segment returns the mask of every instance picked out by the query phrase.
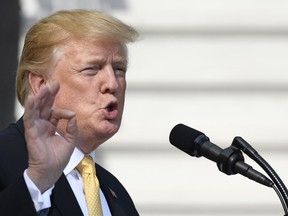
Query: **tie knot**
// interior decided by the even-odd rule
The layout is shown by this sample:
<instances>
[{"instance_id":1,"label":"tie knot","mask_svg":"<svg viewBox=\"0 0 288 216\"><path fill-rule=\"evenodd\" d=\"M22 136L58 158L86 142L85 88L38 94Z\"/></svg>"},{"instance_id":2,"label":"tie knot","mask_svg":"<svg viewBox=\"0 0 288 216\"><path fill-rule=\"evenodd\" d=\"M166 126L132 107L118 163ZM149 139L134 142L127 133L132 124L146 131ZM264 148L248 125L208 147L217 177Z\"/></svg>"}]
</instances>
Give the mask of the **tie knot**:
<instances>
[{"instance_id":1,"label":"tie knot","mask_svg":"<svg viewBox=\"0 0 288 216\"><path fill-rule=\"evenodd\" d=\"M78 170L81 175L82 177L83 175L84 174L93 174L97 175L96 174L95 164L92 158L90 157L92 156L84 156L84 157L81 162L77 165L76 169Z\"/></svg>"}]
</instances>

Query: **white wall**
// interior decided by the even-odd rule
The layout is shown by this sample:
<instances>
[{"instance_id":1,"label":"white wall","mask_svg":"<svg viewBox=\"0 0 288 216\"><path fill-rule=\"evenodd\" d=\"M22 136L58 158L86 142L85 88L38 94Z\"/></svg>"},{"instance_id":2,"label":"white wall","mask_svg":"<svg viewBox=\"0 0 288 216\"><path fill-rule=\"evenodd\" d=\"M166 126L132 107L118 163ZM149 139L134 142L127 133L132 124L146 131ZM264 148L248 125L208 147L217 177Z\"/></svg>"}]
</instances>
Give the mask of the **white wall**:
<instances>
[{"instance_id":1,"label":"white wall","mask_svg":"<svg viewBox=\"0 0 288 216\"><path fill-rule=\"evenodd\" d=\"M279 199L273 189L267 188L238 175L228 176L218 171L216 164L203 158L192 158L178 150L169 144L168 137L173 126L181 122L206 133L212 141L223 147L228 147L235 136L241 136L254 146L278 173L284 182L288 182L288 175L286 171L287 157L287 143L288 138L286 122L288 118L287 58L288 54L288 28L287 1L227 1L204 0L160 1L129 1L126 11L113 11L116 16L136 26L143 34L143 39L137 44L131 47L131 66L128 75L129 85L123 127L119 134L112 139L110 144L103 146L103 163L118 176L127 186L141 212L144 216L169 215L284 215ZM246 160L255 168L263 172L259 167L246 156Z\"/></svg>"},{"instance_id":2,"label":"white wall","mask_svg":"<svg viewBox=\"0 0 288 216\"><path fill-rule=\"evenodd\" d=\"M276 1L268 0L183 0L179 1L163 0L120 1L125 5L119 9L112 8L114 0L106 1L105 10L138 28L142 34L142 40L130 47L130 67L128 73L128 90L123 124L119 133L99 149L98 160L118 177L127 188L134 200L142 216L227 215L272 215L284 215L279 199L273 189L262 186L238 175L228 176L218 171L216 164L203 158L192 158L173 147L168 140L170 131L174 125L181 122L204 132L211 140L224 148L229 146L235 136L241 136L257 149L277 172L284 182L288 182L288 175L286 165L288 161L287 133L288 107L288 48L288 2L283 0ZM248 164L263 172L256 164L245 156Z\"/></svg>"}]
</instances>

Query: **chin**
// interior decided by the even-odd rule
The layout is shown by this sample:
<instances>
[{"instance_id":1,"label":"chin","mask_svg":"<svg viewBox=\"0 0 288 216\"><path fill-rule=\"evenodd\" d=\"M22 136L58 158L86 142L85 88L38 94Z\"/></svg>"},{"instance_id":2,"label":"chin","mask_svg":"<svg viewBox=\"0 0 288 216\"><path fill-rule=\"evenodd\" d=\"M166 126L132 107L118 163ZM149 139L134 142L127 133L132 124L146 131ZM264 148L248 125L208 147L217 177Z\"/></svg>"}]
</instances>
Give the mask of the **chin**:
<instances>
[{"instance_id":1,"label":"chin","mask_svg":"<svg viewBox=\"0 0 288 216\"><path fill-rule=\"evenodd\" d=\"M107 122L109 123L104 123L104 124L97 128L97 130L96 130L98 135L102 137L107 137L107 139L106 140L110 138L115 134L117 133L120 127L120 124L119 123L115 123Z\"/></svg>"}]
</instances>

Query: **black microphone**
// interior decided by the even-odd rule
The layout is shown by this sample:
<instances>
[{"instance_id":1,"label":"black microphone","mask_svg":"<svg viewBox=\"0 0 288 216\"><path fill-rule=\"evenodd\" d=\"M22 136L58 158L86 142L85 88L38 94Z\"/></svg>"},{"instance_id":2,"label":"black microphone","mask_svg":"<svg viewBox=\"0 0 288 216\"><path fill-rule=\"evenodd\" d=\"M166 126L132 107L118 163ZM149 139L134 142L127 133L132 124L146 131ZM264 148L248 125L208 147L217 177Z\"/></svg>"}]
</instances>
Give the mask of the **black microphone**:
<instances>
[{"instance_id":1,"label":"black microphone","mask_svg":"<svg viewBox=\"0 0 288 216\"><path fill-rule=\"evenodd\" d=\"M192 156L199 157L203 156L217 163L218 169L228 175L236 174L238 173L250 179L269 187L272 187L274 183L271 180L261 173L255 170L249 165L244 162L244 158L240 150L236 147L232 145L230 147L223 149L209 141L209 138L203 133L187 126L182 124L177 124L171 131L169 138L171 144L188 154Z\"/></svg>"}]
</instances>

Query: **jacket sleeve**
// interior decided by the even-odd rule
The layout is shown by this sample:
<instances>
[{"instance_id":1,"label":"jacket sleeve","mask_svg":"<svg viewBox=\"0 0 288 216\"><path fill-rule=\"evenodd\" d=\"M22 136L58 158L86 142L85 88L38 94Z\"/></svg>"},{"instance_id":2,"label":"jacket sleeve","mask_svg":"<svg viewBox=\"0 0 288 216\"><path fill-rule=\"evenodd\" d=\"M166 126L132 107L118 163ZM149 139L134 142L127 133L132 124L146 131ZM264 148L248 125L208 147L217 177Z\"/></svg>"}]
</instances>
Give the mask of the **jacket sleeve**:
<instances>
[{"instance_id":1,"label":"jacket sleeve","mask_svg":"<svg viewBox=\"0 0 288 216\"><path fill-rule=\"evenodd\" d=\"M32 200L28 189L25 182L23 174L24 170L28 167L28 154L25 141L24 132L24 128L22 118L16 123L10 124L8 127L0 131L0 153L1 151L0 160L0 215L3 216L27 216L36 216L37 214Z\"/></svg>"},{"instance_id":2,"label":"jacket sleeve","mask_svg":"<svg viewBox=\"0 0 288 216\"><path fill-rule=\"evenodd\" d=\"M38 215L35 209L34 205L27 187L23 177L22 177L13 183L9 185L0 192L0 215L3 216L24 216L22 215L36 216Z\"/></svg>"}]
</instances>

